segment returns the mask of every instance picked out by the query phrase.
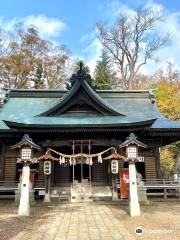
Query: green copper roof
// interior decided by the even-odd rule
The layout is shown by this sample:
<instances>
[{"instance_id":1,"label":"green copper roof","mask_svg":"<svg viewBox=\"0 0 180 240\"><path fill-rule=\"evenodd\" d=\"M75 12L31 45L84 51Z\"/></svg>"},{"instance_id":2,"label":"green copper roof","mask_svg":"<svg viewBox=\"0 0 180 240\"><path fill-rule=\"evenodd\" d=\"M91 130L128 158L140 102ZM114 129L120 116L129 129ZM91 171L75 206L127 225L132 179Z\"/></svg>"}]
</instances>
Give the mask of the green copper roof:
<instances>
[{"instance_id":1,"label":"green copper roof","mask_svg":"<svg viewBox=\"0 0 180 240\"><path fill-rule=\"evenodd\" d=\"M180 123L178 122L168 120L159 113L154 102L154 98L149 91L116 91L112 90L106 91L98 91L94 92L89 86L87 86L88 91L93 91L90 95L92 95L96 98L97 104L100 104L104 109L106 108L108 112L115 112L120 114L116 116L110 115L105 116L101 115L97 115L97 116L80 112L72 113L69 116L64 113L56 117L52 116L40 116L44 113L57 106L61 108L61 101L68 95L66 91L52 90L11 90L9 93L9 98L3 107L0 112L0 130L7 131L11 127L16 125L29 127L34 126L38 127L42 126L57 127L64 127L66 126L71 127L76 126L85 127L98 126L96 127L107 126L122 126L150 124L151 128L158 129L172 129L170 128L180 129ZM73 99L73 93L72 95L72 101Z\"/></svg>"},{"instance_id":2,"label":"green copper roof","mask_svg":"<svg viewBox=\"0 0 180 240\"><path fill-rule=\"evenodd\" d=\"M36 117L23 119L18 119L16 118L14 122L12 121L5 121L6 124L11 127L35 127L39 126L42 127L46 127L46 128L50 126L53 127L75 127L84 126L82 127L107 126L109 127L114 126L139 126L144 125L149 126L155 121L151 119L146 121L142 118L133 118L121 116L122 117L116 116L104 116L102 117Z\"/></svg>"}]
</instances>

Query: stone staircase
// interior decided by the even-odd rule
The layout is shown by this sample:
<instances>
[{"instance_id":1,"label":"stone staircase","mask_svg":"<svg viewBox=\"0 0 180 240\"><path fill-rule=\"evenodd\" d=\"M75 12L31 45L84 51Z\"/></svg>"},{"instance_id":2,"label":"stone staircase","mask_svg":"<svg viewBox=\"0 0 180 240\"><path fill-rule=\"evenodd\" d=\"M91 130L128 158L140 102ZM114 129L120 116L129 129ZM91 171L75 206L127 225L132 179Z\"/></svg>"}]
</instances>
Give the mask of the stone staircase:
<instances>
[{"instance_id":1,"label":"stone staircase","mask_svg":"<svg viewBox=\"0 0 180 240\"><path fill-rule=\"evenodd\" d=\"M112 200L112 192L110 187L108 186L93 186L93 199L97 201L101 200L103 201L107 201Z\"/></svg>"},{"instance_id":2,"label":"stone staircase","mask_svg":"<svg viewBox=\"0 0 180 240\"><path fill-rule=\"evenodd\" d=\"M70 188L68 187L53 187L55 188L51 188L51 190L50 197L52 202L57 202L66 201L70 202Z\"/></svg>"},{"instance_id":3,"label":"stone staircase","mask_svg":"<svg viewBox=\"0 0 180 240\"><path fill-rule=\"evenodd\" d=\"M93 201L92 190L90 187L87 179L83 179L81 183L77 181L74 181L74 187L71 187L71 202L89 202Z\"/></svg>"}]
</instances>

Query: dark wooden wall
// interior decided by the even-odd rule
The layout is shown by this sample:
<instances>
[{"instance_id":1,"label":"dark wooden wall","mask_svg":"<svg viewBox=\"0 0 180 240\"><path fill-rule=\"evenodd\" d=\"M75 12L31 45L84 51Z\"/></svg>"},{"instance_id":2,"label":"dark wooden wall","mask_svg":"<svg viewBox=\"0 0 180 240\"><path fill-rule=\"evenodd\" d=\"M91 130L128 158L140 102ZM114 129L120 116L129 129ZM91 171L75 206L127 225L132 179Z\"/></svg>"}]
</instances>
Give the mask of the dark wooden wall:
<instances>
[{"instance_id":1,"label":"dark wooden wall","mask_svg":"<svg viewBox=\"0 0 180 240\"><path fill-rule=\"evenodd\" d=\"M4 169L4 179L2 180L7 181L13 182L16 181L16 172L17 160L18 154L17 156L17 152L16 150L12 150L11 151L10 146L6 146L5 156Z\"/></svg>"},{"instance_id":2,"label":"dark wooden wall","mask_svg":"<svg viewBox=\"0 0 180 240\"><path fill-rule=\"evenodd\" d=\"M109 180L108 167L109 161L103 161L103 163L99 163L96 161L95 160L92 166L92 177L93 185L100 186L104 186L109 185Z\"/></svg>"}]
</instances>

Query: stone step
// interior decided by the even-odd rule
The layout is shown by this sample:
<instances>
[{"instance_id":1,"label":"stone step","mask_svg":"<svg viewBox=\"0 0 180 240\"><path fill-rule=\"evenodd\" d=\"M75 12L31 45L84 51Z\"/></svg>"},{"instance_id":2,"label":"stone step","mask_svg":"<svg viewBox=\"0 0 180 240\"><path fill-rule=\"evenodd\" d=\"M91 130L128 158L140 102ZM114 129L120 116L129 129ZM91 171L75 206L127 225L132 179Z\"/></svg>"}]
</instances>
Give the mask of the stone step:
<instances>
[{"instance_id":1,"label":"stone step","mask_svg":"<svg viewBox=\"0 0 180 240\"><path fill-rule=\"evenodd\" d=\"M71 198L71 202L89 202L93 201L93 198L91 197L87 197L89 198L85 197L87 198L83 197L76 197L72 196Z\"/></svg>"},{"instance_id":2,"label":"stone step","mask_svg":"<svg viewBox=\"0 0 180 240\"><path fill-rule=\"evenodd\" d=\"M92 191L89 186L88 179L86 182L86 180L81 183L77 183L77 181L74 185L74 188L71 189L71 202L88 202L93 200L92 193Z\"/></svg>"}]
</instances>

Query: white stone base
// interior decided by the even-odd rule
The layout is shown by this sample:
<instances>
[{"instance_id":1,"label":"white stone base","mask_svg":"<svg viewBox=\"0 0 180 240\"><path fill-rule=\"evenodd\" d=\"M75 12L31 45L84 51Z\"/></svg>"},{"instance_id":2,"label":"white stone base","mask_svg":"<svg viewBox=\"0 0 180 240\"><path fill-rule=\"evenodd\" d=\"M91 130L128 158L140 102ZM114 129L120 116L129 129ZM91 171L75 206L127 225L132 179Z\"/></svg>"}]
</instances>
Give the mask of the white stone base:
<instances>
[{"instance_id":1,"label":"white stone base","mask_svg":"<svg viewBox=\"0 0 180 240\"><path fill-rule=\"evenodd\" d=\"M29 196L30 184L30 179L29 181L30 174L30 170L29 166L23 166L22 172L22 176L21 193L20 202L18 214L20 216L29 216L30 214Z\"/></svg>"},{"instance_id":2,"label":"white stone base","mask_svg":"<svg viewBox=\"0 0 180 240\"><path fill-rule=\"evenodd\" d=\"M136 170L135 165L134 163L130 163L129 166L129 213L131 217L140 216L140 209L138 197L137 187L136 174Z\"/></svg>"},{"instance_id":3,"label":"white stone base","mask_svg":"<svg viewBox=\"0 0 180 240\"><path fill-rule=\"evenodd\" d=\"M140 207L138 202L129 202L129 213L131 217L141 216L140 215Z\"/></svg>"},{"instance_id":4,"label":"white stone base","mask_svg":"<svg viewBox=\"0 0 180 240\"><path fill-rule=\"evenodd\" d=\"M44 202L51 202L50 195L49 193L45 193Z\"/></svg>"}]
</instances>

